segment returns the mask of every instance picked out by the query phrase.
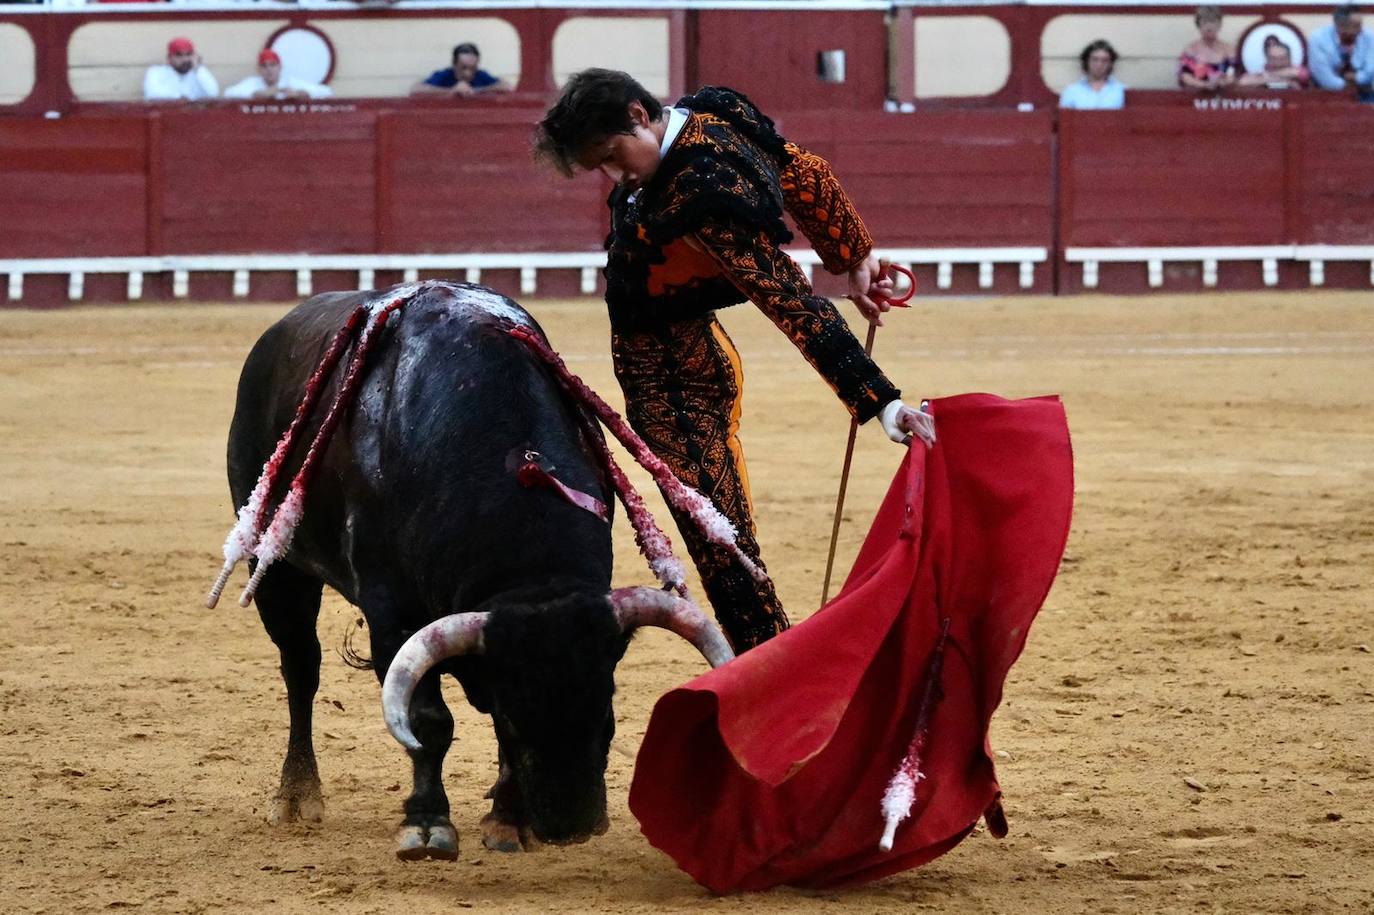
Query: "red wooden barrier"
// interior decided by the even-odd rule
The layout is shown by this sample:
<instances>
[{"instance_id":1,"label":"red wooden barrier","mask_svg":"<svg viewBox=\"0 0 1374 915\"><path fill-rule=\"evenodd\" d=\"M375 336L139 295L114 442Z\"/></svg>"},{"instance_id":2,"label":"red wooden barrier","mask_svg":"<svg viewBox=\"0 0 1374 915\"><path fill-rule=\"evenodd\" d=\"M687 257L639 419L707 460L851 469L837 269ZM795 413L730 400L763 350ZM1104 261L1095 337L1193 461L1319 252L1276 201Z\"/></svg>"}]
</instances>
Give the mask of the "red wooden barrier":
<instances>
[{"instance_id":1,"label":"red wooden barrier","mask_svg":"<svg viewBox=\"0 0 1374 915\"><path fill-rule=\"evenodd\" d=\"M1024 113L1006 110L950 110L901 114L858 114L846 112L814 112L784 115L778 120L785 135L829 159L879 246L887 248L928 248L1051 247L1054 224L1054 155L1053 112ZM1033 285L1024 288L1014 266L997 269L991 288L978 284L976 263L954 269L950 292L1048 292L1053 289L1050 263L1036 267ZM916 267L920 287L929 293L939 288L935 266ZM842 292L842 286L817 274L817 288L826 293Z\"/></svg>"},{"instance_id":2,"label":"red wooden barrier","mask_svg":"<svg viewBox=\"0 0 1374 915\"><path fill-rule=\"evenodd\" d=\"M1205 260L1220 262L1213 284L1230 288L1259 286L1306 287L1313 279L1300 247L1318 245L1374 246L1374 187L1369 180L1366 150L1374 144L1374 109L1318 93L1286 96L1276 110L1202 110L1182 106L1133 108L1112 112L1059 112L1060 292L1094 287L1114 291L1143 291L1149 288L1195 289L1208 282ZM1066 260L1075 248L1115 249L1113 257L1127 257L1126 249L1195 248L1198 255L1168 263L1162 278L1148 284L1144 265L1151 259L1170 260L1145 249L1129 263L1103 262L1095 287L1079 265ZM1332 260L1324 272L1325 285L1368 286L1369 262ZM1226 259L1223 248L1287 246L1289 254ZM1262 260L1276 261L1265 278Z\"/></svg>"},{"instance_id":3,"label":"red wooden barrier","mask_svg":"<svg viewBox=\"0 0 1374 915\"><path fill-rule=\"evenodd\" d=\"M184 254L285 253L414 253L472 251L558 251L599 249L606 230L605 183L589 177L570 182L532 161L531 134L540 109L416 110L306 110L300 106L267 106L272 113L246 113L238 107L132 111L54 119L0 119L0 208L5 214L5 231L0 232L0 258Z\"/></svg>"},{"instance_id":4,"label":"red wooden barrier","mask_svg":"<svg viewBox=\"0 0 1374 915\"><path fill-rule=\"evenodd\" d=\"M585 176L572 182L532 161L532 129L543 110L492 109L484 111L394 112L382 117L384 142L377 166L386 200L387 228L379 251L413 253L441 251L567 251L599 249L606 233L605 200L608 189L600 180Z\"/></svg>"},{"instance_id":5,"label":"red wooden barrier","mask_svg":"<svg viewBox=\"0 0 1374 915\"><path fill-rule=\"evenodd\" d=\"M691 89L704 83L730 86L744 92L765 111L785 110L803 100L808 108L880 112L888 93L885 50L887 35L883 16L873 11L829 11L807 15L794 10L767 11L701 9L691 13L695 26L691 55L687 62L686 83ZM817 54L823 50L846 49L844 83L822 83L817 74Z\"/></svg>"},{"instance_id":6,"label":"red wooden barrier","mask_svg":"<svg viewBox=\"0 0 1374 915\"><path fill-rule=\"evenodd\" d=\"M0 238L0 258L104 256L143 254L146 246L146 212L147 124L145 116L71 120L9 119L0 121Z\"/></svg>"},{"instance_id":7,"label":"red wooden barrier","mask_svg":"<svg viewBox=\"0 0 1374 915\"><path fill-rule=\"evenodd\" d=\"M385 107L347 104L156 109L111 106L56 120L14 117L0 119L0 259L180 254L596 251L606 231L605 182L588 177L566 182L530 160L530 130L543 109L524 103L479 108ZM1049 267L1035 268L1033 289L1080 289L1081 268L1062 258L1069 248L1374 245L1374 186L1368 179L1368 150L1374 147L1374 107L1346 104L1290 104L1273 112L1154 107L1108 112L923 111L912 114L773 111L786 135L830 158L881 245L890 248L1045 247L1069 277L1052 287ZM992 287L976 284L977 267L956 268L952 291L1018 291L1015 270L998 267ZM1136 263L1104 267L1102 289L1144 289L1146 252ZM1330 260L1327 285L1367 284L1368 265ZM1260 263L1223 267L1220 286L1260 286ZM1186 268L1169 268L1169 285L1198 288L1202 257ZM1280 285L1307 285L1308 269L1285 255Z\"/></svg>"},{"instance_id":8,"label":"red wooden barrier","mask_svg":"<svg viewBox=\"0 0 1374 915\"><path fill-rule=\"evenodd\" d=\"M1323 244L1374 245L1374 126L1374 105L1347 105L1303 110L1294 117L1290 129L1292 148L1288 173L1294 187L1292 196L1294 241L1301 244Z\"/></svg>"},{"instance_id":9,"label":"red wooden barrier","mask_svg":"<svg viewBox=\"0 0 1374 915\"><path fill-rule=\"evenodd\" d=\"M233 109L161 113L160 232L160 254L282 252L364 253L375 251L376 115L370 112L355 113L247 115Z\"/></svg>"},{"instance_id":10,"label":"red wooden barrier","mask_svg":"<svg viewBox=\"0 0 1374 915\"><path fill-rule=\"evenodd\" d=\"M1284 243L1284 113L1280 111L1194 111L1182 107L1098 112L1060 112L1060 144L1061 242L1065 247L1269 245Z\"/></svg>"},{"instance_id":11,"label":"red wooden barrier","mask_svg":"<svg viewBox=\"0 0 1374 915\"><path fill-rule=\"evenodd\" d=\"M871 231L887 247L1048 246L1053 227L1053 126L1051 113L980 110L871 115L825 112L785 115L780 120L785 135L828 158L858 205Z\"/></svg>"}]
</instances>

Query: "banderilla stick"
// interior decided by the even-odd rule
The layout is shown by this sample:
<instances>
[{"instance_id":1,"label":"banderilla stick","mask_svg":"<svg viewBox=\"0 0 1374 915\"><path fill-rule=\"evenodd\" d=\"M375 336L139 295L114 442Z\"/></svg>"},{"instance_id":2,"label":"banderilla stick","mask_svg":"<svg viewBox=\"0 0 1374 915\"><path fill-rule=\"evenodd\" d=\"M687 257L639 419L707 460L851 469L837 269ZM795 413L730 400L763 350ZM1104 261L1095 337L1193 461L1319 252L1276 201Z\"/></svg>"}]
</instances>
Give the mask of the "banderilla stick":
<instances>
[{"instance_id":1,"label":"banderilla stick","mask_svg":"<svg viewBox=\"0 0 1374 915\"><path fill-rule=\"evenodd\" d=\"M827 602L846 492L859 423L857 418L852 418L850 426L840 481L823 586L821 607ZM865 344L865 354L871 357L874 345L877 327L877 323L870 323Z\"/></svg>"}]
</instances>

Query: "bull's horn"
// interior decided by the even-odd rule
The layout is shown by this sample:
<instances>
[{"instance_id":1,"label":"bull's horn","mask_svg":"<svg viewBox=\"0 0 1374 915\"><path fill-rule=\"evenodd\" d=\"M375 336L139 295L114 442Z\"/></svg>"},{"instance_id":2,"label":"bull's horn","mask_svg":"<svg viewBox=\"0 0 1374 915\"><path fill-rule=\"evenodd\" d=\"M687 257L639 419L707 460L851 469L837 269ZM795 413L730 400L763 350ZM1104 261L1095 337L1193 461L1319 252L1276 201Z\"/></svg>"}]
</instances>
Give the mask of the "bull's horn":
<instances>
[{"instance_id":1,"label":"bull's horn","mask_svg":"<svg viewBox=\"0 0 1374 915\"><path fill-rule=\"evenodd\" d=\"M617 589L610 594L610 601L622 631L627 632L639 626L649 625L667 629L685 638L700 651L713 669L735 658L734 653L719 628L695 604L674 594L649 587L640 586Z\"/></svg>"},{"instance_id":2,"label":"bull's horn","mask_svg":"<svg viewBox=\"0 0 1374 915\"><path fill-rule=\"evenodd\" d=\"M489 615L483 611L448 615L433 622L411 635L399 650L389 666L382 689L383 714L387 727L394 738L409 750L421 750L421 744L411 730L409 719L410 700L417 685L432 666L445 659L465 654L480 654L484 652L483 629Z\"/></svg>"}]
</instances>

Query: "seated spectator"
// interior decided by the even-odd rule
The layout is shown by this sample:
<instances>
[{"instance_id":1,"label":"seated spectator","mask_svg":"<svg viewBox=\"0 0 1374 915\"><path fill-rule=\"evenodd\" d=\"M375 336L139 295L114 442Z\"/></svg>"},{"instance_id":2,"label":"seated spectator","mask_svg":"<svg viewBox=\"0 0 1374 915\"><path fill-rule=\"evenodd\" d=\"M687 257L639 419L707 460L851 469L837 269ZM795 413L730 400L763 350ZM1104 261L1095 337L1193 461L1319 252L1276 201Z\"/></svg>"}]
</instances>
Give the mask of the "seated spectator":
<instances>
[{"instance_id":1,"label":"seated spectator","mask_svg":"<svg viewBox=\"0 0 1374 915\"><path fill-rule=\"evenodd\" d=\"M480 68L480 51L474 43L462 43L453 49L451 67L435 71L426 79L415 84L410 91L410 95L429 95L446 94L461 97L469 97L479 94L510 91L510 86L500 79Z\"/></svg>"},{"instance_id":2,"label":"seated spectator","mask_svg":"<svg viewBox=\"0 0 1374 915\"><path fill-rule=\"evenodd\" d=\"M183 100L198 100L218 97L220 90L217 81L206 67L189 39L182 37L172 38L167 47L167 63L150 66L145 75L143 87L144 99L148 101Z\"/></svg>"},{"instance_id":3,"label":"seated spectator","mask_svg":"<svg viewBox=\"0 0 1374 915\"><path fill-rule=\"evenodd\" d=\"M1207 90L1216 90L1232 84L1236 80L1237 62L1234 47L1218 38L1223 20L1219 8L1213 4L1198 7L1195 16L1195 23L1199 31L1199 37L1183 49L1179 59L1178 78L1180 87Z\"/></svg>"},{"instance_id":4,"label":"seated spectator","mask_svg":"<svg viewBox=\"0 0 1374 915\"><path fill-rule=\"evenodd\" d=\"M1272 89L1302 89L1310 86L1310 74L1306 67L1294 66L1292 62L1292 51L1286 43L1276 35L1271 34L1265 37L1263 46L1265 61L1264 70L1256 73L1248 73L1239 78L1239 85L1253 88L1262 87Z\"/></svg>"},{"instance_id":5,"label":"seated spectator","mask_svg":"<svg viewBox=\"0 0 1374 915\"><path fill-rule=\"evenodd\" d=\"M1084 76L1064 89L1059 102L1061 108L1085 110L1119 109L1124 106L1125 86L1111 75L1119 55L1107 40L1098 39L1089 44L1080 55L1080 63Z\"/></svg>"},{"instance_id":6,"label":"seated spectator","mask_svg":"<svg viewBox=\"0 0 1374 915\"><path fill-rule=\"evenodd\" d=\"M1333 23L1314 32L1309 39L1309 60L1312 78L1321 88L1333 91L1353 89L1363 101L1374 101L1374 89L1370 88L1374 80L1374 35L1362 29L1362 14L1355 4L1346 4L1336 8L1333 14Z\"/></svg>"},{"instance_id":7,"label":"seated spectator","mask_svg":"<svg viewBox=\"0 0 1374 915\"><path fill-rule=\"evenodd\" d=\"M241 99L302 100L333 97L332 90L326 86L306 81L290 75L283 75L280 56L269 48L261 51L258 57L257 66L258 75L246 78L225 90L223 97Z\"/></svg>"}]
</instances>

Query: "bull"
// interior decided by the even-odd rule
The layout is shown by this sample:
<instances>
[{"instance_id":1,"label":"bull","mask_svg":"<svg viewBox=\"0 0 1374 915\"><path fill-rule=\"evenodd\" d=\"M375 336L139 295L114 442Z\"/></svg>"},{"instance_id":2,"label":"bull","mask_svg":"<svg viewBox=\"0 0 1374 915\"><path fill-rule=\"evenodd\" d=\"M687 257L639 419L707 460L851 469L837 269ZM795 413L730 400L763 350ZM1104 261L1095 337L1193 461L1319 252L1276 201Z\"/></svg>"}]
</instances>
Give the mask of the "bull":
<instances>
[{"instance_id":1,"label":"bull","mask_svg":"<svg viewBox=\"0 0 1374 915\"><path fill-rule=\"evenodd\" d=\"M316 458L318 466L284 560L255 569L256 603L261 622L278 649L291 722L280 782L268 813L272 822L319 821L324 808L310 722L322 655L315 625L325 584L359 608L368 625L372 666L382 681L386 721L411 756L413 780L395 850L402 859L455 859L459 847L440 773L453 736L453 719L440 694L440 673L456 676L472 706L493 718L499 766L480 833L487 849L517 851L535 844L581 842L607 828L605 770L614 728L614 671L637 625L661 625L689 638L714 666L731 657L723 636L692 604L649 588L611 590L610 486L601 432L569 398L549 369L507 331L517 325L544 336L532 318L513 301L476 285L427 283L403 289L404 309L381 327L351 405ZM228 477L235 504L244 504L300 403L313 369L345 322L379 293L319 294L298 306L261 335L243 366L228 443ZM533 462L559 486L531 486L512 468ZM584 494L607 509L601 516L559 492ZM305 460L298 446L284 457L292 468Z\"/></svg>"}]
</instances>

